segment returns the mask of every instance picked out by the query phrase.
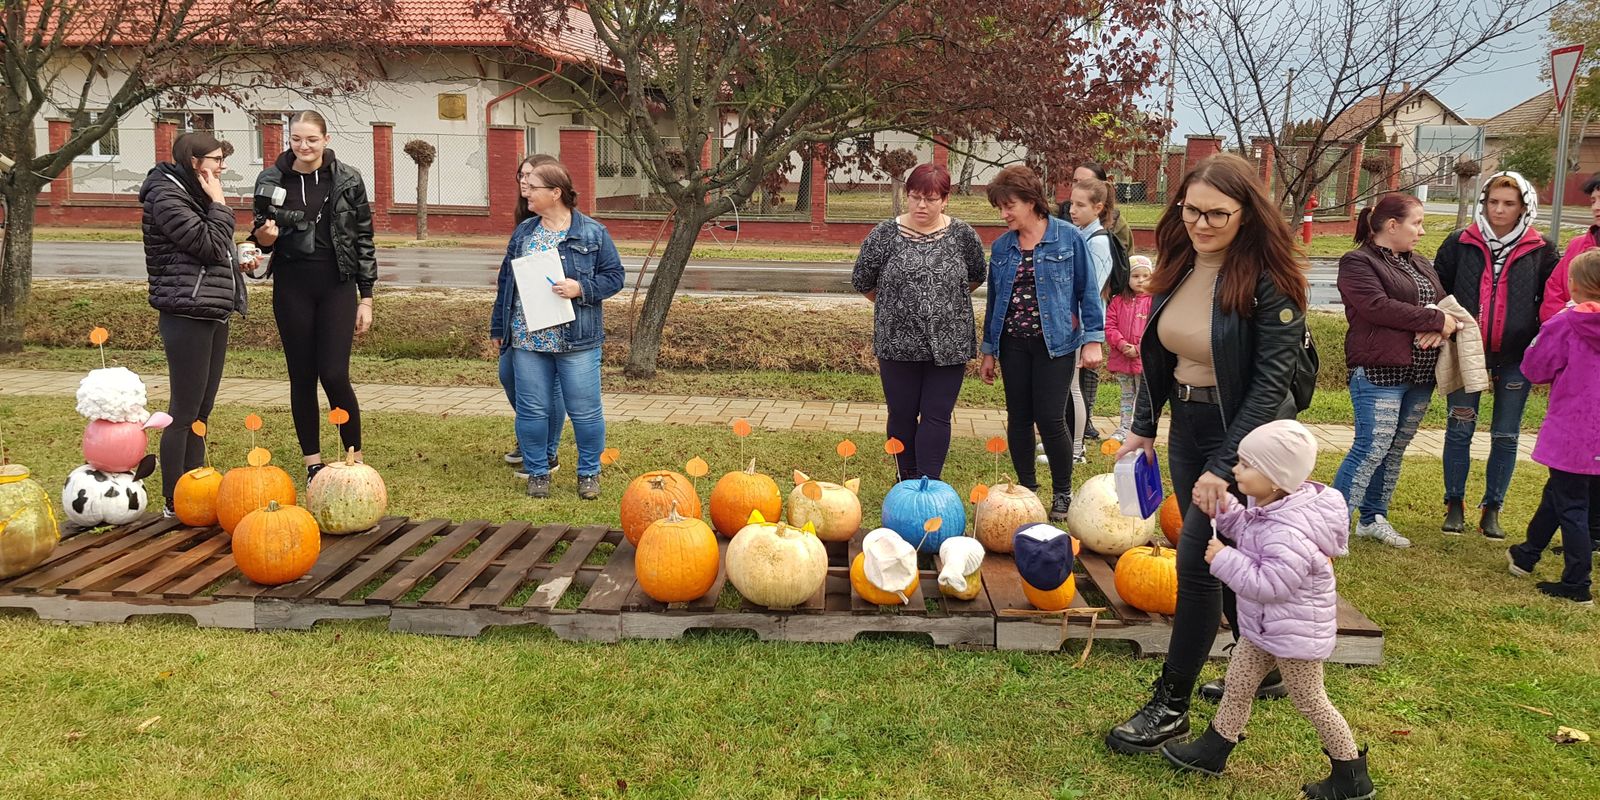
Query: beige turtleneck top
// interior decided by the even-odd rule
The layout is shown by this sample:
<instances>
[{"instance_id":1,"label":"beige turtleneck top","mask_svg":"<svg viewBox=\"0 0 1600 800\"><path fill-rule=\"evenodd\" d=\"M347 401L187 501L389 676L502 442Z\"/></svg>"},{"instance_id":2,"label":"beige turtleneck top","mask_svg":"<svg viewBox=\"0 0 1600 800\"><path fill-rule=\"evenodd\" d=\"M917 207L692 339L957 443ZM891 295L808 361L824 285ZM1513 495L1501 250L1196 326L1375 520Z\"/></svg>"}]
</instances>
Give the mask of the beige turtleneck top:
<instances>
[{"instance_id":1,"label":"beige turtleneck top","mask_svg":"<svg viewBox=\"0 0 1600 800\"><path fill-rule=\"evenodd\" d=\"M1192 274L1182 283L1165 304L1158 325L1158 337L1163 346L1178 358L1174 377L1178 383L1198 387L1212 387L1216 385L1211 337L1212 312L1215 289L1225 255L1224 253L1196 253Z\"/></svg>"}]
</instances>

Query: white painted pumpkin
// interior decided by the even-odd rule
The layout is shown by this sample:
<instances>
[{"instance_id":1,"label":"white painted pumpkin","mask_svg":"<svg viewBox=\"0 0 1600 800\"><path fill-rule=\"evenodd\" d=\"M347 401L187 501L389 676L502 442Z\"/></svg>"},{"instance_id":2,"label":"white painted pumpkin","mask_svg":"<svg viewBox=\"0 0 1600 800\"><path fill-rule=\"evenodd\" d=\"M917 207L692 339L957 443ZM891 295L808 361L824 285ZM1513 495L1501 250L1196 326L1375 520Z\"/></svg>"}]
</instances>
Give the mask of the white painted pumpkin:
<instances>
[{"instance_id":1,"label":"white painted pumpkin","mask_svg":"<svg viewBox=\"0 0 1600 800\"><path fill-rule=\"evenodd\" d=\"M941 545L939 555L941 567L937 580L941 594L962 600L972 600L981 590L981 567L985 554L985 547L976 539L963 535L946 539Z\"/></svg>"},{"instance_id":2,"label":"white painted pumpkin","mask_svg":"<svg viewBox=\"0 0 1600 800\"><path fill-rule=\"evenodd\" d=\"M758 512L751 514L750 522L736 534L729 544L725 559L726 576L743 597L757 604L774 608L791 608L805 602L821 587L827 576L827 554L821 542L814 533L780 523L767 523Z\"/></svg>"},{"instance_id":3,"label":"white painted pumpkin","mask_svg":"<svg viewBox=\"0 0 1600 800\"><path fill-rule=\"evenodd\" d=\"M1118 556L1136 546L1144 545L1157 533L1158 514L1146 519L1122 515L1115 489L1115 478L1111 473L1094 476L1085 481L1074 495L1067 522L1068 531L1088 549L1107 555Z\"/></svg>"},{"instance_id":4,"label":"white painted pumpkin","mask_svg":"<svg viewBox=\"0 0 1600 800\"><path fill-rule=\"evenodd\" d=\"M305 507L317 522L322 533L331 534L346 534L369 530L379 522L387 511L388 496L385 483L377 471L367 464L355 461L352 448L343 460L328 463L307 486Z\"/></svg>"},{"instance_id":5,"label":"white painted pumpkin","mask_svg":"<svg viewBox=\"0 0 1600 800\"><path fill-rule=\"evenodd\" d=\"M795 486L789 496L787 508L788 524L797 527L812 524L818 538L824 541L849 541L860 528L862 511L858 496L860 480L854 477L841 484L813 480L803 472L795 469L793 476ZM807 496L806 488L807 483L814 483L821 495L815 499Z\"/></svg>"},{"instance_id":6,"label":"white painted pumpkin","mask_svg":"<svg viewBox=\"0 0 1600 800\"><path fill-rule=\"evenodd\" d=\"M1012 483L993 485L982 501L976 504L974 515L974 536L989 552L1012 553L1012 537L1018 529L1028 524L1048 522L1048 516L1045 507L1034 490Z\"/></svg>"},{"instance_id":7,"label":"white painted pumpkin","mask_svg":"<svg viewBox=\"0 0 1600 800\"><path fill-rule=\"evenodd\" d=\"M63 489L61 500L67 521L80 528L90 528L102 525L121 525L134 521L143 513L148 503L148 497L142 478L150 473L144 471L142 465L139 472L104 472L84 464L70 473ZM147 456L147 462L154 462L154 456Z\"/></svg>"}]
</instances>

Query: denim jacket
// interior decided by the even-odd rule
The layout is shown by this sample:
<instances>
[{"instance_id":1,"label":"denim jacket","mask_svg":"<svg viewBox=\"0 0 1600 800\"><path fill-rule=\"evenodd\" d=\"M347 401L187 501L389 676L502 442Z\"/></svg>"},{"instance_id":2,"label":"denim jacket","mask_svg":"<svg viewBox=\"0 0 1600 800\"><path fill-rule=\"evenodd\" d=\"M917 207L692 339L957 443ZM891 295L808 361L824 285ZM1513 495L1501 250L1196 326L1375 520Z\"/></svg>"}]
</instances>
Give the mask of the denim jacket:
<instances>
[{"instance_id":1,"label":"denim jacket","mask_svg":"<svg viewBox=\"0 0 1600 800\"><path fill-rule=\"evenodd\" d=\"M604 225L574 209L567 237L557 245L565 275L581 284L582 296L572 299L576 318L568 325L567 340L569 350L579 350L599 346L604 340L602 302L621 290L625 277L625 271L614 243ZM509 330L516 299L516 284L511 265L512 260L526 254L528 241L540 218L533 215L518 225L511 238L497 278L497 294L490 321L490 339L500 339L502 352L509 346Z\"/></svg>"},{"instance_id":2,"label":"denim jacket","mask_svg":"<svg viewBox=\"0 0 1600 800\"><path fill-rule=\"evenodd\" d=\"M1099 287L1092 282L1093 267L1083 238L1069 222L1051 216L1046 232L1034 251L1035 278L1046 349L1052 359L1071 354L1087 342L1104 342L1104 314ZM988 355L997 355L1015 277L1022 258L1017 231L1006 231L992 245L981 353Z\"/></svg>"}]
</instances>

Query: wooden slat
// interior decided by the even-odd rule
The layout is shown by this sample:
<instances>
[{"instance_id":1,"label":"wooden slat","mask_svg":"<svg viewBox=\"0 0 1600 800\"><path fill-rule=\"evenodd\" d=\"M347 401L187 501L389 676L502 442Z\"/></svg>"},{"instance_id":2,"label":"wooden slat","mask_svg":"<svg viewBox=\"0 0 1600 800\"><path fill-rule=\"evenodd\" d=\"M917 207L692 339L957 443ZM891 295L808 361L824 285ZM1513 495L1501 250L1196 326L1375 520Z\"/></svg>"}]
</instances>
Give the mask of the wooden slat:
<instances>
[{"instance_id":1,"label":"wooden slat","mask_svg":"<svg viewBox=\"0 0 1600 800\"><path fill-rule=\"evenodd\" d=\"M587 526L582 529L559 560L546 572L537 589L523 608L531 610L550 610L559 602L578 570L607 533L606 526Z\"/></svg>"},{"instance_id":2,"label":"wooden slat","mask_svg":"<svg viewBox=\"0 0 1600 800\"><path fill-rule=\"evenodd\" d=\"M405 532L364 563L352 570L342 578L312 595L316 600L327 602L339 602L384 572L398 559L418 544L442 530L450 524L447 520L434 519L419 523Z\"/></svg>"},{"instance_id":3,"label":"wooden slat","mask_svg":"<svg viewBox=\"0 0 1600 800\"><path fill-rule=\"evenodd\" d=\"M486 539L463 561L451 569L450 573L419 599L419 604L425 606L450 605L465 590L507 549L521 536L527 532L530 524L515 520L499 526L494 533Z\"/></svg>"},{"instance_id":4,"label":"wooden slat","mask_svg":"<svg viewBox=\"0 0 1600 800\"><path fill-rule=\"evenodd\" d=\"M469 602L470 608L497 608L514 595L534 566L540 562L553 546L571 530L569 525L553 524L541 527L527 545L510 558L505 566Z\"/></svg>"},{"instance_id":5,"label":"wooden slat","mask_svg":"<svg viewBox=\"0 0 1600 800\"><path fill-rule=\"evenodd\" d=\"M202 563L230 545L232 538L219 529L213 529L211 536L190 549L136 578L113 589L112 594L119 597L134 596L152 591L197 565Z\"/></svg>"},{"instance_id":6,"label":"wooden slat","mask_svg":"<svg viewBox=\"0 0 1600 800\"><path fill-rule=\"evenodd\" d=\"M58 586L57 591L63 594L77 594L91 589L101 583L143 566L182 547L193 539L206 533L205 529L179 528L162 535L112 561L80 575Z\"/></svg>"},{"instance_id":7,"label":"wooden slat","mask_svg":"<svg viewBox=\"0 0 1600 800\"><path fill-rule=\"evenodd\" d=\"M469 542L477 538L480 533L490 527L487 520L470 520L460 524L440 541L434 544L365 598L363 602L370 605L375 604L387 605L397 601L413 589Z\"/></svg>"},{"instance_id":8,"label":"wooden slat","mask_svg":"<svg viewBox=\"0 0 1600 800\"><path fill-rule=\"evenodd\" d=\"M187 579L168 588L162 592L162 597L170 599L188 599L192 598L207 587L234 571L236 564L231 552L224 557L200 570Z\"/></svg>"},{"instance_id":9,"label":"wooden slat","mask_svg":"<svg viewBox=\"0 0 1600 800\"><path fill-rule=\"evenodd\" d=\"M127 551L180 525L176 519L158 519L155 523L131 532L101 546L86 548L75 557L56 564L48 569L31 572L8 584L5 589L15 592L42 591L59 583L70 580L81 573L111 561Z\"/></svg>"},{"instance_id":10,"label":"wooden slat","mask_svg":"<svg viewBox=\"0 0 1600 800\"><path fill-rule=\"evenodd\" d=\"M940 591L937 579L943 566L942 561L936 558L934 563L935 567L931 583L924 582L924 592L929 596L938 596L944 613L954 616L988 616L993 614L993 607L988 597L987 584L980 567L980 579L983 583L973 600L960 600L945 595ZM985 554L985 561L992 556Z\"/></svg>"},{"instance_id":11,"label":"wooden slat","mask_svg":"<svg viewBox=\"0 0 1600 800\"><path fill-rule=\"evenodd\" d=\"M1137 624L1155 621L1151 615L1128 604L1116 590L1114 580L1114 565L1107 556L1084 549L1078 560L1097 589L1105 596L1107 605L1119 621L1129 624Z\"/></svg>"},{"instance_id":12,"label":"wooden slat","mask_svg":"<svg viewBox=\"0 0 1600 800\"><path fill-rule=\"evenodd\" d=\"M624 539L617 546L601 573L593 583L578 610L602 613L619 613L631 593L637 585L635 569L635 546Z\"/></svg>"},{"instance_id":13,"label":"wooden slat","mask_svg":"<svg viewBox=\"0 0 1600 800\"><path fill-rule=\"evenodd\" d=\"M1340 635L1372 637L1383 637L1383 631L1369 618L1362 612L1347 601L1343 596L1339 595L1337 599L1337 628Z\"/></svg>"},{"instance_id":14,"label":"wooden slat","mask_svg":"<svg viewBox=\"0 0 1600 800\"><path fill-rule=\"evenodd\" d=\"M988 554L981 567L985 589L996 613L1010 609L1034 609L1023 593L1020 579L1011 554Z\"/></svg>"},{"instance_id":15,"label":"wooden slat","mask_svg":"<svg viewBox=\"0 0 1600 800\"><path fill-rule=\"evenodd\" d=\"M43 561L27 573L0 582L0 592L5 592L21 581L25 580L29 575L43 571L90 548L103 546L122 537L139 531L163 520L158 514L142 517L134 522L98 533L84 532L67 538L57 545Z\"/></svg>"},{"instance_id":16,"label":"wooden slat","mask_svg":"<svg viewBox=\"0 0 1600 800\"><path fill-rule=\"evenodd\" d=\"M336 577L344 568L362 554L381 543L409 522L409 518L396 516L383 518L374 530L347 536L340 536L321 552L317 562L306 578L261 592L260 597L276 599L296 599L308 596ZM324 537L324 543L336 537Z\"/></svg>"}]
</instances>

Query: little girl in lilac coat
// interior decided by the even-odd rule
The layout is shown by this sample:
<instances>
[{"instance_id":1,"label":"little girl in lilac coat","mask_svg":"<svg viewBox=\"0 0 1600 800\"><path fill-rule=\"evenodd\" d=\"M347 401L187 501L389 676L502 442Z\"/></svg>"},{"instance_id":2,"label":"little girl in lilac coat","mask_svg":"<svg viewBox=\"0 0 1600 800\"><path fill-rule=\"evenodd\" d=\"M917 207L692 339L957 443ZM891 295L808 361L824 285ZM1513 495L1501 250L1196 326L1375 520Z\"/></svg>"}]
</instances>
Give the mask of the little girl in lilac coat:
<instances>
[{"instance_id":1,"label":"little girl in lilac coat","mask_svg":"<svg viewBox=\"0 0 1600 800\"><path fill-rule=\"evenodd\" d=\"M1323 684L1323 663L1333 652L1337 630L1337 586L1330 558L1345 555L1350 527L1344 497L1333 488L1307 480L1315 464L1318 443L1308 430L1294 420L1279 420L1257 427L1241 441L1233 473L1239 490L1252 501L1246 508L1228 493L1213 527L1235 544L1228 546L1214 536L1205 554L1212 573L1236 594L1239 639L1228 666L1224 694L1214 720L1202 736L1184 744L1164 744L1162 752L1170 763L1184 770L1220 776L1231 751L1244 734L1256 688L1273 667L1279 668L1295 708L1312 723L1333 763L1329 779L1301 787L1305 796L1317 800L1363 800L1374 797L1364 749L1358 750L1348 723L1328 699Z\"/></svg>"}]
</instances>

